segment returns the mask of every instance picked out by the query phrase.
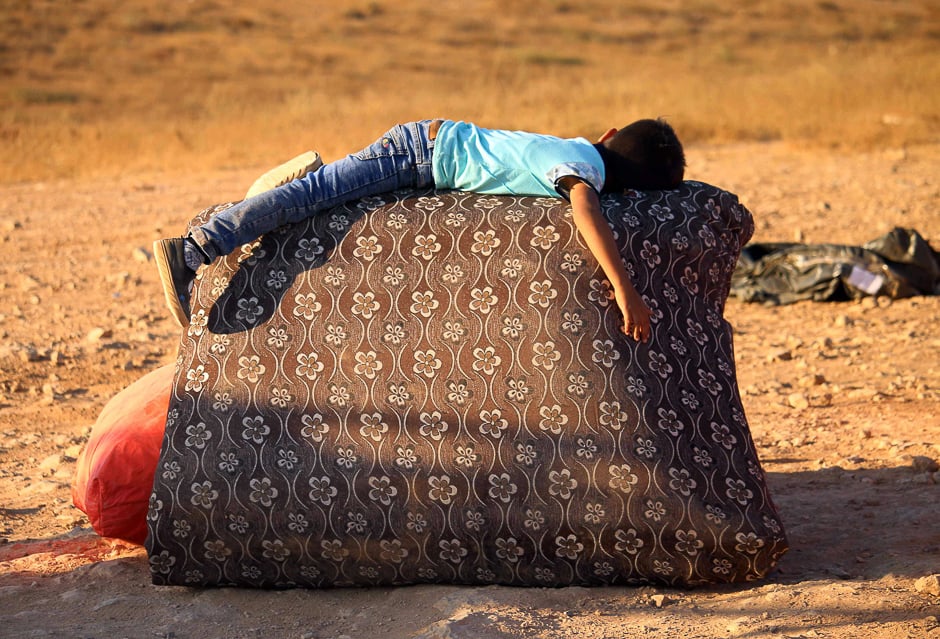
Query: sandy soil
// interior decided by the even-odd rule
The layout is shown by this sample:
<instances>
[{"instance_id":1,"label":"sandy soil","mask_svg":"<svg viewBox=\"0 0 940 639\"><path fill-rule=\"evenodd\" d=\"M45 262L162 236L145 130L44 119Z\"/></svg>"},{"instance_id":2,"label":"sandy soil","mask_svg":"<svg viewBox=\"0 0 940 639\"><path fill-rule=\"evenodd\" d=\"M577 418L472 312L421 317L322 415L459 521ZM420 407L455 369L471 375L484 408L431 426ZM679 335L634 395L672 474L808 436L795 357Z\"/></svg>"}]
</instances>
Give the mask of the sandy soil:
<instances>
[{"instance_id":1,"label":"sandy soil","mask_svg":"<svg viewBox=\"0 0 940 639\"><path fill-rule=\"evenodd\" d=\"M426 586L392 589L266 592L152 587L142 548L98 537L69 499L75 461L102 406L110 397L147 372L175 358L178 331L165 312L149 248L153 239L178 232L187 218L208 204L237 198L265 167L248 170L179 175L130 175L100 181L27 183L0 187L0 579L0 635L7 637L290 637L294 638L423 637L741 637L940 638L940 480L935 463L940 449L940 297L767 307L730 301L727 314L735 327L739 378L750 423L793 547L771 578L751 586L682 591L649 588L529 589ZM914 228L940 246L940 146L852 155L794 150L780 144L689 148L689 176L736 191L757 217L756 241L864 243L897 225Z\"/></svg>"}]
</instances>

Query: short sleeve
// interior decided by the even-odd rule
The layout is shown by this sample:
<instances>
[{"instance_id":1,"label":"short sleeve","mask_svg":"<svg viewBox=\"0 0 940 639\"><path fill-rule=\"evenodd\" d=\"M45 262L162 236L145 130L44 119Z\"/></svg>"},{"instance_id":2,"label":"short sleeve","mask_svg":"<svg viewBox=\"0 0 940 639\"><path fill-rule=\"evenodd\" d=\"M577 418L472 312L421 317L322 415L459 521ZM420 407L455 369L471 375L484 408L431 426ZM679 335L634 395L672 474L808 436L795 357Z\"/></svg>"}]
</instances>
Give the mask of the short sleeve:
<instances>
[{"instance_id":1,"label":"short sleeve","mask_svg":"<svg viewBox=\"0 0 940 639\"><path fill-rule=\"evenodd\" d=\"M599 170L591 164L586 162L573 162L559 164L555 166L547 173L547 177L550 182L557 190L559 181L563 178L573 176L583 181L588 184L598 193L602 192L603 184L603 179Z\"/></svg>"}]
</instances>

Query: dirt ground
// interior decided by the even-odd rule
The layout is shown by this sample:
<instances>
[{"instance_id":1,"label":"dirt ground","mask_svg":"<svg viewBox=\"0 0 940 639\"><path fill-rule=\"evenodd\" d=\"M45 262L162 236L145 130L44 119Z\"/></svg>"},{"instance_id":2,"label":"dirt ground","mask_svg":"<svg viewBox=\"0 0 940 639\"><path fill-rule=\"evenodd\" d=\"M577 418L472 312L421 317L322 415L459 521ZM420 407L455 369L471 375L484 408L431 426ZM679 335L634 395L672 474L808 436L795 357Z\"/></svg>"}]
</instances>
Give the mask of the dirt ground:
<instances>
[{"instance_id":1,"label":"dirt ground","mask_svg":"<svg viewBox=\"0 0 940 639\"><path fill-rule=\"evenodd\" d=\"M381 589L265 592L227 589L201 590L152 586L142 548L96 536L69 497L75 462L102 406L119 390L175 357L179 332L165 311L149 246L155 238L178 233L187 218L209 204L238 198L264 167L198 174L137 174L93 181L24 183L0 187L0 633L5 637L309 638L420 637L480 638L633 637L940 638L940 383L940 297L767 307L730 300L726 313L735 327L739 377L749 421L793 547L768 580L748 586L681 591L654 588L532 589L427 586ZM736 192L756 216L756 241L800 241L861 244L896 226L915 228L940 247L940 145L849 155L770 143L688 148L689 176Z\"/></svg>"}]
</instances>

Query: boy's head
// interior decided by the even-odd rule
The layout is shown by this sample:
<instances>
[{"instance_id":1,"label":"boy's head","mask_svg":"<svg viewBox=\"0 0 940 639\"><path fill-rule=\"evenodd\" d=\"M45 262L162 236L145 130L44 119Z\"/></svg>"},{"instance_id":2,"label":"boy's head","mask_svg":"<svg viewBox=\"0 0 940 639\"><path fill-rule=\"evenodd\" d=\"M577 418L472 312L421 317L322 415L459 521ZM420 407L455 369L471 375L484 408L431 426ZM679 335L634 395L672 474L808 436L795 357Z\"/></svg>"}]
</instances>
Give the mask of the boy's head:
<instances>
[{"instance_id":1,"label":"boy's head","mask_svg":"<svg viewBox=\"0 0 940 639\"><path fill-rule=\"evenodd\" d=\"M644 190L676 189L683 180L685 161L683 148L672 127L664 119L641 119L619 130L612 129L605 134L597 145L605 165L606 178L604 192L619 192L629 188Z\"/></svg>"}]
</instances>

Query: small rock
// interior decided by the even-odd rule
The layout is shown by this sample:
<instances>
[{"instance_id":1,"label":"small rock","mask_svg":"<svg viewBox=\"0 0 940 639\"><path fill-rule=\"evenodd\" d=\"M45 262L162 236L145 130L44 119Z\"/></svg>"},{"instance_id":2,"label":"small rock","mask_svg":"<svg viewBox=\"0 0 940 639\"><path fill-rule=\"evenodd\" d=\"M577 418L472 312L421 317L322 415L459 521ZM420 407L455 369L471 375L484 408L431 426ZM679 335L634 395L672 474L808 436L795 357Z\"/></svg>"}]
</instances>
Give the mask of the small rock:
<instances>
[{"instance_id":1,"label":"small rock","mask_svg":"<svg viewBox=\"0 0 940 639\"><path fill-rule=\"evenodd\" d=\"M93 343L98 342L104 339L110 338L113 334L111 330L100 327L96 327L89 332L86 338L88 342L92 342Z\"/></svg>"},{"instance_id":2,"label":"small rock","mask_svg":"<svg viewBox=\"0 0 940 639\"><path fill-rule=\"evenodd\" d=\"M792 360L793 356L791 351L786 349L776 351L769 354L766 360L770 362L777 361L787 361Z\"/></svg>"},{"instance_id":3,"label":"small rock","mask_svg":"<svg viewBox=\"0 0 940 639\"><path fill-rule=\"evenodd\" d=\"M808 387L817 386L826 383L826 378L822 375L817 373L801 377L798 381L798 385L805 388Z\"/></svg>"},{"instance_id":4,"label":"small rock","mask_svg":"<svg viewBox=\"0 0 940 639\"><path fill-rule=\"evenodd\" d=\"M854 324L854 320L853 320L844 314L840 314L835 317L834 323L836 327L843 328L851 326Z\"/></svg>"},{"instance_id":5,"label":"small rock","mask_svg":"<svg viewBox=\"0 0 940 639\"><path fill-rule=\"evenodd\" d=\"M660 594L655 594L650 597L651 602L658 608L662 608L670 603L669 599L666 595Z\"/></svg>"},{"instance_id":6,"label":"small rock","mask_svg":"<svg viewBox=\"0 0 940 639\"><path fill-rule=\"evenodd\" d=\"M795 392L790 394L787 399L788 405L795 409L805 409L809 407L809 403L808 399L804 393Z\"/></svg>"},{"instance_id":7,"label":"small rock","mask_svg":"<svg viewBox=\"0 0 940 639\"><path fill-rule=\"evenodd\" d=\"M940 597L940 574L933 574L921 578L915 581L914 588L919 592L935 596Z\"/></svg>"},{"instance_id":8,"label":"small rock","mask_svg":"<svg viewBox=\"0 0 940 639\"><path fill-rule=\"evenodd\" d=\"M39 464L38 469L42 472L47 472L52 471L58 467L62 460L62 456L58 454L54 454L47 457Z\"/></svg>"},{"instance_id":9,"label":"small rock","mask_svg":"<svg viewBox=\"0 0 940 639\"><path fill-rule=\"evenodd\" d=\"M911 463L913 470L918 473L932 473L940 471L940 464L935 460L926 456L919 455L917 456L913 456Z\"/></svg>"},{"instance_id":10,"label":"small rock","mask_svg":"<svg viewBox=\"0 0 940 639\"><path fill-rule=\"evenodd\" d=\"M135 247L132 252L132 256L135 261L142 263L147 263L152 259L151 253L142 247Z\"/></svg>"}]
</instances>

